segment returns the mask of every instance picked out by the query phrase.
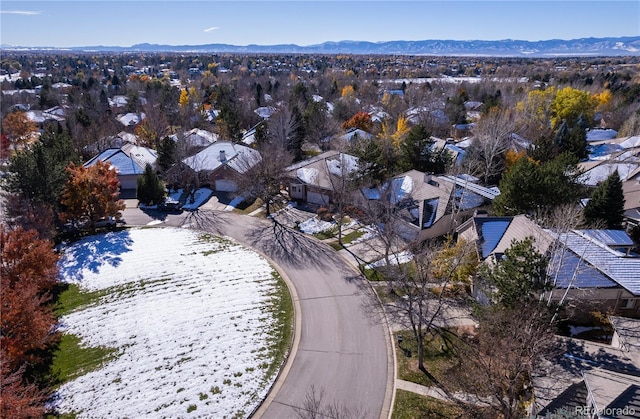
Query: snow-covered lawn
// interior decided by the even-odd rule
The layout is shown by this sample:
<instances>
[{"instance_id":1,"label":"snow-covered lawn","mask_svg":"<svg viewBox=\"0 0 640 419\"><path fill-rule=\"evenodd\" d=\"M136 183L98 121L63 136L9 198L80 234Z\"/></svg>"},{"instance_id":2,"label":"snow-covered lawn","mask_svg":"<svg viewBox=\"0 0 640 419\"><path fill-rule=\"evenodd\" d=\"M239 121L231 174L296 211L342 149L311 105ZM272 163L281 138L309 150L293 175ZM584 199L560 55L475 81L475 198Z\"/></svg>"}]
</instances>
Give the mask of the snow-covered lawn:
<instances>
[{"instance_id":1,"label":"snow-covered lawn","mask_svg":"<svg viewBox=\"0 0 640 419\"><path fill-rule=\"evenodd\" d=\"M328 222L320 220L316 217L312 217L304 221L299 224L300 231L307 234L312 234L321 232L329 230L337 227L336 222Z\"/></svg>"},{"instance_id":2,"label":"snow-covered lawn","mask_svg":"<svg viewBox=\"0 0 640 419\"><path fill-rule=\"evenodd\" d=\"M217 417L248 416L265 396L276 376L267 376L267 367L273 363L271 333L278 328L273 308L277 281L272 267L258 254L231 241L184 229L147 228L121 231L88 238L66 249L60 263L63 279L87 290L109 290L99 303L68 314L61 319L64 331L80 336L85 345L118 348L118 357L101 368L62 385L58 391L59 401L55 404L60 412L77 412L79 417L103 418L112 417Z\"/></svg>"}]
</instances>

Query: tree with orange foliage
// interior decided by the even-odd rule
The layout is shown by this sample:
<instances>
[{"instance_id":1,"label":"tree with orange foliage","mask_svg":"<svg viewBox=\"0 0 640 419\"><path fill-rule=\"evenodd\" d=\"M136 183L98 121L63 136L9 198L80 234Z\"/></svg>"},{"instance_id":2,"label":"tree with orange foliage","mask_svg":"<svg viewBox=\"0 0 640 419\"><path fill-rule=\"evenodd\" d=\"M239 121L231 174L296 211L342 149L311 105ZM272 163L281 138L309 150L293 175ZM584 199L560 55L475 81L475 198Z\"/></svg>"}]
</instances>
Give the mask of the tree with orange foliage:
<instances>
[{"instance_id":1,"label":"tree with orange foliage","mask_svg":"<svg viewBox=\"0 0 640 419\"><path fill-rule=\"evenodd\" d=\"M0 306L2 311L0 318L0 377L2 381L0 388L0 416L13 418L30 417L41 417L45 410L44 403L46 394L35 383L28 371L43 362L43 355L57 340L57 334L53 332L56 321L52 307L51 292L58 279L57 257L50 242L38 238L38 233L34 230L24 230L20 228L11 231L5 225L0 225Z\"/></svg>"},{"instance_id":2,"label":"tree with orange foliage","mask_svg":"<svg viewBox=\"0 0 640 419\"><path fill-rule=\"evenodd\" d=\"M123 201L119 199L120 190L120 183L115 172L108 163L98 161L91 167L77 166L73 162L66 168L69 175L62 197L61 202L66 211L61 215L64 220L76 223L86 219L90 224L91 231L95 231L95 222L106 217L120 217L120 211L124 210L125 206Z\"/></svg>"},{"instance_id":3,"label":"tree with orange foliage","mask_svg":"<svg viewBox=\"0 0 640 419\"><path fill-rule=\"evenodd\" d=\"M28 139L29 135L37 130L38 126L33 122L28 119L25 112L17 111L19 112L12 112L3 119L2 124L3 130L5 133L13 143L15 147L24 145Z\"/></svg>"},{"instance_id":4,"label":"tree with orange foliage","mask_svg":"<svg viewBox=\"0 0 640 419\"><path fill-rule=\"evenodd\" d=\"M371 119L371 115L368 112L358 111L352 118L347 121L343 123L342 128L347 129L354 128L369 132L372 129L373 123Z\"/></svg>"},{"instance_id":5,"label":"tree with orange foliage","mask_svg":"<svg viewBox=\"0 0 640 419\"><path fill-rule=\"evenodd\" d=\"M154 126L145 118L145 119L138 123L134 129L134 134L141 138L144 146L149 147L155 146L158 140L159 135Z\"/></svg>"},{"instance_id":6,"label":"tree with orange foliage","mask_svg":"<svg viewBox=\"0 0 640 419\"><path fill-rule=\"evenodd\" d=\"M42 390L34 383L24 383L24 366L14 372L10 369L4 357L0 357L0 379L2 383L0 387L0 417L5 418L30 418L43 417L45 413L45 403L47 396L46 392Z\"/></svg>"},{"instance_id":7,"label":"tree with orange foliage","mask_svg":"<svg viewBox=\"0 0 640 419\"><path fill-rule=\"evenodd\" d=\"M519 152L512 149L510 149L506 151L505 156L505 172L509 170L509 168L513 166L516 162L522 158L529 158L526 151L525 150L519 151Z\"/></svg>"}]
</instances>

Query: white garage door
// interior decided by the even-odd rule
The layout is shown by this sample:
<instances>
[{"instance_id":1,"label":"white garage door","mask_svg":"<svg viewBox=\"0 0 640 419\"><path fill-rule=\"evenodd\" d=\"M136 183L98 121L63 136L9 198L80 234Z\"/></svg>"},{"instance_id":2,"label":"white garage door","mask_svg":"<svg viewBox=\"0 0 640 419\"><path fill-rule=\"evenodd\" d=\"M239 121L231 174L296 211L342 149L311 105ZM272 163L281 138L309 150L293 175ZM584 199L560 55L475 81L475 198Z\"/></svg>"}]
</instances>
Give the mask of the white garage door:
<instances>
[{"instance_id":1,"label":"white garage door","mask_svg":"<svg viewBox=\"0 0 640 419\"><path fill-rule=\"evenodd\" d=\"M234 181L222 179L215 181L215 187L216 191L227 192L236 192L238 189L237 185Z\"/></svg>"},{"instance_id":2,"label":"white garage door","mask_svg":"<svg viewBox=\"0 0 640 419\"><path fill-rule=\"evenodd\" d=\"M329 197L326 195L314 192L307 192L307 202L320 205L328 205L329 201Z\"/></svg>"}]
</instances>

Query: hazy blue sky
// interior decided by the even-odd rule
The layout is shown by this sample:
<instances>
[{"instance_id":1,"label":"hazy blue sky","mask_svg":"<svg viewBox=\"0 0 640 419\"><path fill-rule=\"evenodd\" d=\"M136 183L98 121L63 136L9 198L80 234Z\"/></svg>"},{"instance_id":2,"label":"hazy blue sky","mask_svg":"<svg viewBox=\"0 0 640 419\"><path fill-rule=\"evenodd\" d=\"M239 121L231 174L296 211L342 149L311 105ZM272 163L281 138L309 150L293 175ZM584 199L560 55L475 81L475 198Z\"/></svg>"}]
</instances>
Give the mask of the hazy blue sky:
<instances>
[{"instance_id":1,"label":"hazy blue sky","mask_svg":"<svg viewBox=\"0 0 640 419\"><path fill-rule=\"evenodd\" d=\"M351 40L374 41L439 39L466 40L493 40L512 39L527 40L570 39L590 37L640 36L640 0L608 1L604 0L524 1L517 0L383 1L368 0L354 1L310 0L304 1L218 1L214 0L184 1L143 0L131 1L78 1L13 1L1 0L0 43L9 45L62 47L99 45L126 46L144 42L171 45L226 43L239 45L291 43L309 45L330 41Z\"/></svg>"}]
</instances>

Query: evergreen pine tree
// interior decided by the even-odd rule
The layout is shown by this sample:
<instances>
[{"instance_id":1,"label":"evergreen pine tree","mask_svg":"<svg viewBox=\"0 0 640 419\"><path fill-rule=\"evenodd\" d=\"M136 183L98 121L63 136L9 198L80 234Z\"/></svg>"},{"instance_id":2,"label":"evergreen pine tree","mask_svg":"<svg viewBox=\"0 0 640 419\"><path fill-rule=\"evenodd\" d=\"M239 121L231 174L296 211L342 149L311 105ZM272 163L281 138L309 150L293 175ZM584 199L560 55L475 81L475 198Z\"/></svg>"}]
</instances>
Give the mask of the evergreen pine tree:
<instances>
[{"instance_id":1,"label":"evergreen pine tree","mask_svg":"<svg viewBox=\"0 0 640 419\"><path fill-rule=\"evenodd\" d=\"M162 139L159 144L158 149L158 156L157 163L163 172L167 171L171 167L173 166L176 161L176 152L177 146L174 140L167 136Z\"/></svg>"},{"instance_id":2,"label":"evergreen pine tree","mask_svg":"<svg viewBox=\"0 0 640 419\"><path fill-rule=\"evenodd\" d=\"M165 189L163 184L151 166L147 163L143 175L137 179L137 199L143 204L148 205L160 203L164 197L165 193Z\"/></svg>"},{"instance_id":3,"label":"evergreen pine tree","mask_svg":"<svg viewBox=\"0 0 640 419\"><path fill-rule=\"evenodd\" d=\"M400 159L400 170L405 171L413 169L424 172L439 173L443 173L450 162L449 154L445 152L435 152L432 148L434 142L431 140L430 135L424 126L420 124L413 127L400 145L399 155Z\"/></svg>"},{"instance_id":4,"label":"evergreen pine tree","mask_svg":"<svg viewBox=\"0 0 640 419\"><path fill-rule=\"evenodd\" d=\"M607 229L622 229L624 209L624 197L621 180L617 171L608 176L606 180L599 185L594 191L584 211L585 220L591 225L603 223Z\"/></svg>"}]
</instances>

